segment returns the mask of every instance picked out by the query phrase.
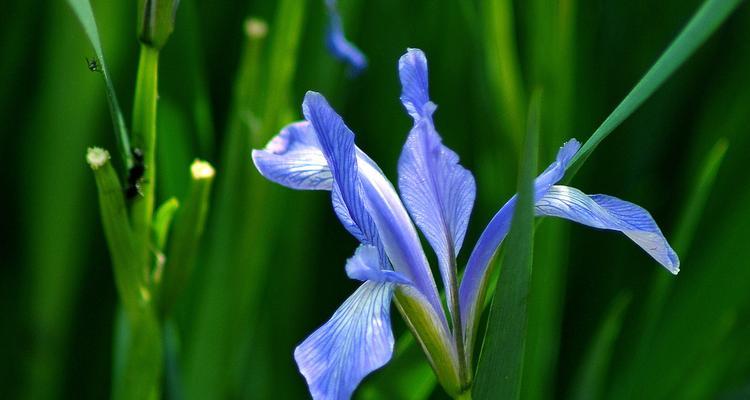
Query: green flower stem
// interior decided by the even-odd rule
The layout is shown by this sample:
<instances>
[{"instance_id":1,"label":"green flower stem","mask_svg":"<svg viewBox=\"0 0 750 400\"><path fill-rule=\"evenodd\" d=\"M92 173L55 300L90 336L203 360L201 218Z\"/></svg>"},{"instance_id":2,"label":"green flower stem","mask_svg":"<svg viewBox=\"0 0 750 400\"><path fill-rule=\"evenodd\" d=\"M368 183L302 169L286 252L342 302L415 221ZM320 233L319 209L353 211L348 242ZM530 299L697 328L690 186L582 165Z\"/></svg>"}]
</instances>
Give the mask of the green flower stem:
<instances>
[{"instance_id":1,"label":"green flower stem","mask_svg":"<svg viewBox=\"0 0 750 400\"><path fill-rule=\"evenodd\" d=\"M157 93L157 80L159 51L142 44L141 49L135 94L132 131L133 135L133 147L142 150L145 171L139 187L143 197L135 198L131 211L131 218L132 228L143 260L149 260L151 220L154 206L155 160ZM148 263L143 263L142 268L148 268Z\"/></svg>"},{"instance_id":2,"label":"green flower stem","mask_svg":"<svg viewBox=\"0 0 750 400\"><path fill-rule=\"evenodd\" d=\"M122 188L116 173L110 162L110 156L107 151L99 148L89 148L87 155L87 161L94 172L98 193L102 223L113 263L116 284L122 301L129 319L134 319L149 297L149 292L140 272L141 265L137 256L135 242L129 224Z\"/></svg>"},{"instance_id":3,"label":"green flower stem","mask_svg":"<svg viewBox=\"0 0 750 400\"><path fill-rule=\"evenodd\" d=\"M121 185L114 169L111 164L109 153L101 148L90 148L87 154L87 161L94 172L101 211L101 217L114 268L115 281L127 318L131 335L126 345L128 349L123 371L114 384L114 398L120 400L156 398L158 390L162 359L162 348L158 323L152 305L152 296L142 271L143 259L139 257L135 239L131 231Z\"/></svg>"},{"instance_id":4,"label":"green flower stem","mask_svg":"<svg viewBox=\"0 0 750 400\"><path fill-rule=\"evenodd\" d=\"M191 188L183 207L178 211L168 250L163 282L160 293L160 300L161 314L165 316L169 315L179 294L183 291L187 284L192 271L203 230L209 205L209 196L214 176L214 170L210 164L204 161L196 160L191 167Z\"/></svg>"}]
</instances>

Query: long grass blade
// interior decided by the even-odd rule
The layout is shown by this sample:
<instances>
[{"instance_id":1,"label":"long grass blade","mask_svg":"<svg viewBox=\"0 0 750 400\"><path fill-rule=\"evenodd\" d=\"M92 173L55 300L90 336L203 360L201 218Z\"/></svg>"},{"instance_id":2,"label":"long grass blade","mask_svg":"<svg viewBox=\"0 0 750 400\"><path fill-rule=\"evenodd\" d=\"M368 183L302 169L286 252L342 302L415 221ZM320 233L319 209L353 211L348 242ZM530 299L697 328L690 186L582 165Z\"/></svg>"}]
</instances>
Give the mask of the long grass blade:
<instances>
[{"instance_id":1,"label":"long grass blade","mask_svg":"<svg viewBox=\"0 0 750 400\"><path fill-rule=\"evenodd\" d=\"M667 80L722 23L743 0L706 0L676 38L641 79L589 138L572 160L566 175L566 180L572 178L594 150L605 138L627 118Z\"/></svg>"},{"instance_id":2,"label":"long grass blade","mask_svg":"<svg viewBox=\"0 0 750 400\"><path fill-rule=\"evenodd\" d=\"M116 136L116 143L126 168L130 168L133 164L128 133L123 115L118 102L114 87L104 55L97 27L89 0L67 0L83 27L85 32L93 47L97 58L94 62L100 66L105 83L108 102L113 125Z\"/></svg>"},{"instance_id":3,"label":"long grass blade","mask_svg":"<svg viewBox=\"0 0 750 400\"><path fill-rule=\"evenodd\" d=\"M536 174L539 132L540 93L535 91L530 102L526 137L520 167L518 190L518 200L508 238L505 261L500 272L498 288L490 307L487 330L481 352L473 394L478 399L516 399L520 396L527 327L527 302L531 277L533 246L534 215L533 204L534 200L533 181Z\"/></svg>"}]
</instances>

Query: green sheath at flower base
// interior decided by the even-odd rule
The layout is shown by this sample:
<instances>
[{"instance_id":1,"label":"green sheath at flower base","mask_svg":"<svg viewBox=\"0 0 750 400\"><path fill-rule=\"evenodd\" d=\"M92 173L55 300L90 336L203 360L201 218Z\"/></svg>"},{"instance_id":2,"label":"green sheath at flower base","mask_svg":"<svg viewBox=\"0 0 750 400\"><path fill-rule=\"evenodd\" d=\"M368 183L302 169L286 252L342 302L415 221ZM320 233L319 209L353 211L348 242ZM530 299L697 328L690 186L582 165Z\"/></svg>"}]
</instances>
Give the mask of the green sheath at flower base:
<instances>
[{"instance_id":1,"label":"green sheath at flower base","mask_svg":"<svg viewBox=\"0 0 750 400\"><path fill-rule=\"evenodd\" d=\"M166 43L173 31L175 22L176 12L179 5L179 0L139 0L138 5L138 37L141 43L158 50L162 48Z\"/></svg>"},{"instance_id":2,"label":"green sheath at flower base","mask_svg":"<svg viewBox=\"0 0 750 400\"><path fill-rule=\"evenodd\" d=\"M167 315L171 310L176 300L187 284L192 271L203 230L209 205L209 196L215 172L212 166L205 161L195 160L191 166L191 188L182 208L177 213L176 218L169 242L160 301L161 310L163 315Z\"/></svg>"},{"instance_id":3,"label":"green sheath at flower base","mask_svg":"<svg viewBox=\"0 0 750 400\"><path fill-rule=\"evenodd\" d=\"M451 337L447 332L438 329L442 324L434 320L434 314L428 312L429 308L415 300L415 296L409 296L408 290L415 290L409 286L401 286L395 293L396 305L407 324L421 346L442 386L450 395L455 396L462 392L459 373L456 367L458 363L458 356L451 342L447 338Z\"/></svg>"}]
</instances>

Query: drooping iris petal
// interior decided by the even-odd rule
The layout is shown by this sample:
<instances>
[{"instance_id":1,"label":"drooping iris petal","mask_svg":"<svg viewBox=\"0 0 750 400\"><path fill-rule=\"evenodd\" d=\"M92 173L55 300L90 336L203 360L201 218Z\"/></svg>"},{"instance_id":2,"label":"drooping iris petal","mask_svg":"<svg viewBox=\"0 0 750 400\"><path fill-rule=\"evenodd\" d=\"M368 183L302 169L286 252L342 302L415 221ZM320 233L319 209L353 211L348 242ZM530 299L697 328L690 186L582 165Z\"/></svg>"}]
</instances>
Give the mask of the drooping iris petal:
<instances>
[{"instance_id":1,"label":"drooping iris petal","mask_svg":"<svg viewBox=\"0 0 750 400\"><path fill-rule=\"evenodd\" d=\"M456 350L453 345L452 336L441 316L434 312L430 303L427 299L407 278L395 271L380 269L378 264L379 258L379 250L369 245L361 245L356 251L354 256L347 261L346 270L350 278L367 281L384 282L391 282L397 285L399 295L396 302L406 321L421 344L427 351L427 356L447 390L458 386L457 355Z\"/></svg>"},{"instance_id":2,"label":"drooping iris petal","mask_svg":"<svg viewBox=\"0 0 750 400\"><path fill-rule=\"evenodd\" d=\"M562 217L595 228L620 231L630 238L657 261L674 274L679 273L679 260L676 254L669 244L650 214L644 209L632 203L613 197L605 195L595 195L589 196L577 189L571 187L554 185L547 192L536 204L536 215Z\"/></svg>"},{"instance_id":3,"label":"drooping iris petal","mask_svg":"<svg viewBox=\"0 0 750 400\"><path fill-rule=\"evenodd\" d=\"M397 283L411 285L410 281L402 275L395 271L381 268L379 251L376 247L368 245L361 245L356 250L354 256L347 260L346 267L347 275L352 279L363 281L386 282Z\"/></svg>"},{"instance_id":4,"label":"drooping iris petal","mask_svg":"<svg viewBox=\"0 0 750 400\"><path fill-rule=\"evenodd\" d=\"M435 312L444 317L436 286L416 231L405 209L393 187L374 163L365 156L360 155L354 144L354 134L344 123L340 116L333 110L321 94L308 91L303 104L303 109L306 119L312 123L317 135L323 153L327 161L340 195L338 200L334 199L339 205L343 204L348 211L349 219L355 223L368 240L365 244L382 245L394 269L412 282L431 303Z\"/></svg>"},{"instance_id":5,"label":"drooping iris petal","mask_svg":"<svg viewBox=\"0 0 750 400\"><path fill-rule=\"evenodd\" d=\"M402 85L402 94L401 99L406 109L414 119L414 126L408 137L399 160L399 187L405 204L414 220L432 246L438 258L443 281L449 293L447 298L450 305L449 310L453 310L452 282L455 277L455 259L462 245L475 197L476 188L474 179L471 173L460 165L457 154L442 144L442 140L433 125L432 116L435 106L429 101L426 58L421 51L410 49L399 61L399 73Z\"/></svg>"},{"instance_id":6,"label":"drooping iris petal","mask_svg":"<svg viewBox=\"0 0 750 400\"><path fill-rule=\"evenodd\" d=\"M336 0L326 0L329 18L329 24L326 36L326 42L330 52L336 58L348 64L353 75L357 74L367 67L367 60L364 54L353 44L347 39L344 33L342 21L337 9Z\"/></svg>"},{"instance_id":7,"label":"drooping iris petal","mask_svg":"<svg viewBox=\"0 0 750 400\"><path fill-rule=\"evenodd\" d=\"M252 156L255 166L263 176L272 181L287 187L305 190L331 190L333 179L327 162L320 148L317 138L311 124L307 120L288 125L261 150L252 150Z\"/></svg>"},{"instance_id":8,"label":"drooping iris petal","mask_svg":"<svg viewBox=\"0 0 750 400\"><path fill-rule=\"evenodd\" d=\"M313 398L317 400L342 400L349 399L359 383L364 377L389 361L392 355L394 341L390 321L390 303L392 298L394 284L385 282L368 282L362 284L353 295L349 297L327 322L301 343L294 351L294 357L300 371L306 380Z\"/></svg>"}]
</instances>

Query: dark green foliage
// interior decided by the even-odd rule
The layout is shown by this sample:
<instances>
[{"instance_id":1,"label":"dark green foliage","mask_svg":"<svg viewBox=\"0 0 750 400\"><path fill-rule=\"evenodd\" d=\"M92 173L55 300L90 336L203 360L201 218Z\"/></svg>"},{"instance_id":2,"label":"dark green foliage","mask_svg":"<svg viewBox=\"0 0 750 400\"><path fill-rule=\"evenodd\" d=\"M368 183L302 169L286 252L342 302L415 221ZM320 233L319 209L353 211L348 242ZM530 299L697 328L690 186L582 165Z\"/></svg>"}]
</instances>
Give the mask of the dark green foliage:
<instances>
[{"instance_id":1,"label":"dark green foliage","mask_svg":"<svg viewBox=\"0 0 750 400\"><path fill-rule=\"evenodd\" d=\"M587 139L661 55L702 4L700 0L647 2L585 0L488 2L338 0L348 33L369 58L370 68L351 81L324 48L324 0L182 2L171 37L160 56L156 205L174 196L182 203L190 189L187 164L196 156L211 161L218 173L193 275L177 302L165 336L164 396L181 392L170 388L181 378L186 398L305 398L307 389L292 360L293 347L327 319L357 284L347 279L342 266L357 245L333 216L328 194L285 190L260 178L250 163L250 147L262 145L285 123L301 117L301 99L307 89L323 92L358 136L358 142L395 182L396 161L411 123L398 101L396 62L407 46L423 48L430 62L431 96L439 107L435 123L445 141L477 177L477 201L459 264L463 264L484 223L515 191L529 89L541 86L545 97L540 112L539 160L542 167L567 137ZM588 193L608 193L639 204L650 211L683 258L680 275L672 277L625 238L559 222L546 221L536 228L521 398L542 399L592 393L608 398L744 398L750 381L750 263L745 253L750 232L750 185L746 174L750 142L750 7L744 2L699 49L597 147L572 182ZM0 398L107 398L111 392L117 296L95 185L84 159L87 146L109 147L122 181L124 161L112 130L131 120L138 51L136 2L96 1L92 4L108 69L124 110L113 129L103 77L88 70L84 59L96 55L68 3L6 0L0 17L0 147L3 218L0 339ZM395 398L408 392L409 383L389 376L414 379L415 396L442 398L420 353L406 349L388 366L368 379L362 398ZM729 143L723 162L701 200L694 203L695 187L705 184L706 157L722 137ZM252 15L268 23L268 37L248 42L242 21ZM653 282L669 278L668 290ZM736 1L716 2L728 10ZM652 301L662 310L653 319ZM627 309L621 293L631 294ZM406 331L397 321L396 336Z\"/></svg>"}]
</instances>

